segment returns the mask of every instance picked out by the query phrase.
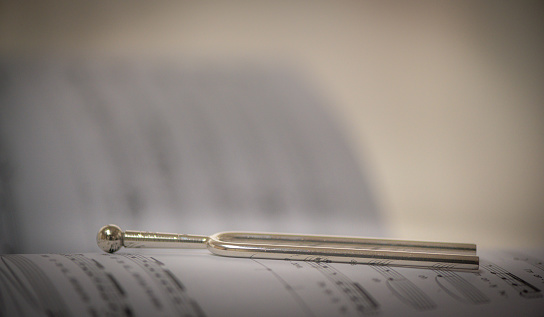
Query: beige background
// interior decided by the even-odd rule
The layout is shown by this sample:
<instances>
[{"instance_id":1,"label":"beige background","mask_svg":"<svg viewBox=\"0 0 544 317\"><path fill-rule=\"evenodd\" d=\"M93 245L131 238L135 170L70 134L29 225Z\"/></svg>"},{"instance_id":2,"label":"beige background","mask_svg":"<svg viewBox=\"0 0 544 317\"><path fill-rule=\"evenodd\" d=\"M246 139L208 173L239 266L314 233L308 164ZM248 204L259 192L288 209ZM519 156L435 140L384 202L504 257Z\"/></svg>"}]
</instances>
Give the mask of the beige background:
<instances>
[{"instance_id":1,"label":"beige background","mask_svg":"<svg viewBox=\"0 0 544 317\"><path fill-rule=\"evenodd\" d=\"M544 242L544 18L543 4L536 2L487 3L483 2L296 2L133 2L14 2L0 2L0 53L4 55L106 55L177 59L188 57L206 60L247 60L270 63L288 63L301 70L329 101L361 156L369 166L381 207L385 213L393 236L416 239L453 240L475 242L485 246L542 247Z\"/></svg>"}]
</instances>

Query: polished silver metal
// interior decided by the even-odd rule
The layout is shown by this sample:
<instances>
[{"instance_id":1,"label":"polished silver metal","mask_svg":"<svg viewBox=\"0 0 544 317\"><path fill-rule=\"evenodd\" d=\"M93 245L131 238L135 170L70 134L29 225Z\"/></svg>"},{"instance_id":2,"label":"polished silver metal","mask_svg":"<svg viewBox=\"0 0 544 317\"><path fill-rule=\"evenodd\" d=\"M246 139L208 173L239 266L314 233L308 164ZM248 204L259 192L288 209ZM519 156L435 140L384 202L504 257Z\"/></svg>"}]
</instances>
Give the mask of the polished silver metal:
<instances>
[{"instance_id":1,"label":"polished silver metal","mask_svg":"<svg viewBox=\"0 0 544 317\"><path fill-rule=\"evenodd\" d=\"M128 230L122 231L117 225L108 225L101 228L97 236L97 244L102 250L112 253L117 251L123 246L130 248L174 248L178 249L193 248L206 248L212 253L223 256L253 258L294 260L324 262L339 262L357 264L386 265L420 267L439 269L477 270L479 266L479 258L476 254L476 244L430 242L352 237L316 235L243 232L222 232L209 236L139 231Z\"/></svg>"}]
</instances>

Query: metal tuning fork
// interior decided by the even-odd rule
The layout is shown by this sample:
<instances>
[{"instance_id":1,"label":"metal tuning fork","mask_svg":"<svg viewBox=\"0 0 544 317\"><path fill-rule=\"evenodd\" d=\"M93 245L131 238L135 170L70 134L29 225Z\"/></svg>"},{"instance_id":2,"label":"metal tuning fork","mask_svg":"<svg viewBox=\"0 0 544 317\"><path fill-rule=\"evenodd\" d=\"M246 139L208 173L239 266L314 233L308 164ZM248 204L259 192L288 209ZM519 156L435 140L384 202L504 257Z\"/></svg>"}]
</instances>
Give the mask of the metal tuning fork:
<instances>
[{"instance_id":1,"label":"metal tuning fork","mask_svg":"<svg viewBox=\"0 0 544 317\"><path fill-rule=\"evenodd\" d=\"M177 249L196 248L206 248L211 252L217 255L233 257L293 260L323 262L339 262L357 264L386 265L421 267L440 269L477 270L479 266L479 258L476 254L476 244L432 242L413 241L339 236L295 234L263 233L251 232L223 232L214 234L210 236L126 230L124 231L118 226L110 224L101 228L97 236L97 245L106 252L112 253L117 251L123 246L127 248L173 248Z\"/></svg>"}]
</instances>

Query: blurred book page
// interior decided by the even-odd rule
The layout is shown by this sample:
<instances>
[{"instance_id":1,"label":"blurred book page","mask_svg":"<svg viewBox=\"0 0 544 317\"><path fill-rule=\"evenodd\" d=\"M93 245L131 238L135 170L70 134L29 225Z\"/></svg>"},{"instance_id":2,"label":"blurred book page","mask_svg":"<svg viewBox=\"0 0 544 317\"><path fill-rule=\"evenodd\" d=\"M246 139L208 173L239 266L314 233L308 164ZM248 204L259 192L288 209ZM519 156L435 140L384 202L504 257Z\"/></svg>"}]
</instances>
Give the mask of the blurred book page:
<instances>
[{"instance_id":1,"label":"blurred book page","mask_svg":"<svg viewBox=\"0 0 544 317\"><path fill-rule=\"evenodd\" d=\"M2 107L0 119L0 190L2 226L0 253L91 252L95 250L94 237L102 224L115 223L126 229L205 234L228 230L266 231L367 236L381 235L382 229L368 176L353 154L321 95L300 76L287 68L260 67L248 65L199 65L168 63L141 63L122 60L102 61L49 60L6 63L0 65L0 103Z\"/></svg>"},{"instance_id":2,"label":"blurred book page","mask_svg":"<svg viewBox=\"0 0 544 317\"><path fill-rule=\"evenodd\" d=\"M544 286L543 254L512 254L485 251L479 271L470 272L316 262L230 258L212 255L206 250L184 250L171 252L143 250L135 253L103 254L73 254L9 255L1 256L0 269L0 315L7 316L29 315L36 316L235 316L483 316L541 316L544 309L542 290Z\"/></svg>"}]
</instances>

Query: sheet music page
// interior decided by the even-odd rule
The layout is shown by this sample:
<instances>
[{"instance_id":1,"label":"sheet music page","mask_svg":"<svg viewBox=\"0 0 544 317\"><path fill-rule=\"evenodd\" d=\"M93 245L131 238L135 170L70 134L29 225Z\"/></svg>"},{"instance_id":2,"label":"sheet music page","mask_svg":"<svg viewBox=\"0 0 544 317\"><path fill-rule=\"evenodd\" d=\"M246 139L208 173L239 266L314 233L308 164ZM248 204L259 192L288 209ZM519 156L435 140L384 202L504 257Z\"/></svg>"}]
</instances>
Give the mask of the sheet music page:
<instances>
[{"instance_id":1,"label":"sheet music page","mask_svg":"<svg viewBox=\"0 0 544 317\"><path fill-rule=\"evenodd\" d=\"M245 65L222 65L138 62L121 60L85 61L33 61L0 64L1 84L0 151L0 253L34 253L93 252L95 248L93 237L101 226L112 222L124 228L199 234L212 234L219 231L236 230L376 236L382 234L383 230L371 185L362 163L356 160L323 97L298 74L286 68Z\"/></svg>"},{"instance_id":2,"label":"sheet music page","mask_svg":"<svg viewBox=\"0 0 544 317\"><path fill-rule=\"evenodd\" d=\"M267 316L512 316L541 316L544 309L544 253L530 253L483 252L480 270L471 272L317 262L231 258L212 255L206 250L185 250L177 251L139 250L134 253L120 253L5 255L0 258L0 315L65 316Z\"/></svg>"}]
</instances>

